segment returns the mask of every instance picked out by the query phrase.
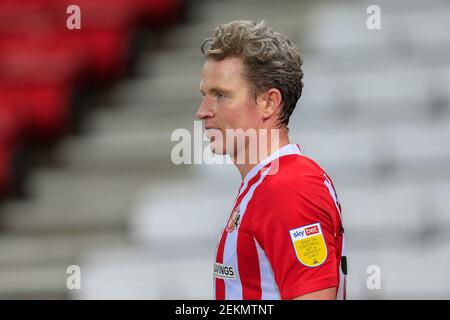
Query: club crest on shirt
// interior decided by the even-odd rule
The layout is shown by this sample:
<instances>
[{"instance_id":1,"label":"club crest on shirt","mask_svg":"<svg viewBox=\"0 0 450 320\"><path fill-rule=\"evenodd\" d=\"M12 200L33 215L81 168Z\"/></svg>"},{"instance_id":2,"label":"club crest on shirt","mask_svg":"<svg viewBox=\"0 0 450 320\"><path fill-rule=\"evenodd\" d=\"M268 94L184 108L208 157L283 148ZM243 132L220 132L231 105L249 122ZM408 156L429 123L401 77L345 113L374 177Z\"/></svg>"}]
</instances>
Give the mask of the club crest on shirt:
<instances>
[{"instance_id":1,"label":"club crest on shirt","mask_svg":"<svg viewBox=\"0 0 450 320\"><path fill-rule=\"evenodd\" d=\"M227 232L230 233L236 230L237 229L240 222L240 212L239 207L235 209L234 209L228 221L226 229Z\"/></svg>"},{"instance_id":2,"label":"club crest on shirt","mask_svg":"<svg viewBox=\"0 0 450 320\"><path fill-rule=\"evenodd\" d=\"M326 260L327 256L327 249L324 237L322 231L320 223L317 223L293 229L289 231L296 255L299 261L304 265L310 267L315 267L319 266Z\"/></svg>"}]
</instances>

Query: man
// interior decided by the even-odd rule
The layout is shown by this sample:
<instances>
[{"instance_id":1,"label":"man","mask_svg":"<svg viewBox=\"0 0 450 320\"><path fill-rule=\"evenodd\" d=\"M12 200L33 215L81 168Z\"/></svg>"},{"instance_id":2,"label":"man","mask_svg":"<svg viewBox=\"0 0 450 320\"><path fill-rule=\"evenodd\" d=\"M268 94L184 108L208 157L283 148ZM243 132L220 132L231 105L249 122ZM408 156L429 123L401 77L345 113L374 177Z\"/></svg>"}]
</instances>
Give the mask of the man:
<instances>
[{"instance_id":1,"label":"man","mask_svg":"<svg viewBox=\"0 0 450 320\"><path fill-rule=\"evenodd\" d=\"M205 40L201 48L205 58L200 86L203 99L197 114L211 140L211 149L216 154L229 155L239 171L243 179L227 223L224 228L217 247L214 269L216 299L326 299L345 298L345 283L346 263L343 251L343 230L339 202L331 180L323 170L312 160L302 155L298 145L290 143L287 126L291 115L302 92L302 59L299 51L284 35L273 31L265 22L233 21L216 28L213 37Z\"/></svg>"}]
</instances>

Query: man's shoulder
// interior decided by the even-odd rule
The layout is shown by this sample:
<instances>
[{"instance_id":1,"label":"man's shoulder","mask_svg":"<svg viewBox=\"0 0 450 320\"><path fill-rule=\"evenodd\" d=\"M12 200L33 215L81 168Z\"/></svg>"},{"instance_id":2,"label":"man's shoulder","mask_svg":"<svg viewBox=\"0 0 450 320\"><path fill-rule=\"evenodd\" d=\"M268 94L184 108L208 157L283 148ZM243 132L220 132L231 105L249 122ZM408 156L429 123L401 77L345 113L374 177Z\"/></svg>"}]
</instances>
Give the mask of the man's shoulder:
<instances>
[{"instance_id":1,"label":"man's shoulder","mask_svg":"<svg viewBox=\"0 0 450 320\"><path fill-rule=\"evenodd\" d=\"M307 156L301 155L290 155L288 156L280 157L277 162L272 164L272 171L268 180L269 184L266 186L275 188L281 185L294 188L300 187L304 184L314 183L318 181L323 181L325 172L317 162Z\"/></svg>"},{"instance_id":2,"label":"man's shoulder","mask_svg":"<svg viewBox=\"0 0 450 320\"><path fill-rule=\"evenodd\" d=\"M267 214L278 214L282 210L284 219L298 219L298 215L319 215L325 212L330 212L335 209L326 184L328 177L323 169L312 159L303 155L287 155L279 158L278 163L271 163L271 170L275 170L269 173L255 191L253 204L253 208L257 209L260 217L267 217ZM318 220L322 219L314 216L314 219ZM320 206L324 210L317 210Z\"/></svg>"},{"instance_id":3,"label":"man's shoulder","mask_svg":"<svg viewBox=\"0 0 450 320\"><path fill-rule=\"evenodd\" d=\"M259 200L265 202L270 200L274 202L292 200L292 198L316 195L325 191L325 171L312 159L303 155L288 155L279 158L271 164L270 170L259 187L255 191L255 197Z\"/></svg>"}]
</instances>

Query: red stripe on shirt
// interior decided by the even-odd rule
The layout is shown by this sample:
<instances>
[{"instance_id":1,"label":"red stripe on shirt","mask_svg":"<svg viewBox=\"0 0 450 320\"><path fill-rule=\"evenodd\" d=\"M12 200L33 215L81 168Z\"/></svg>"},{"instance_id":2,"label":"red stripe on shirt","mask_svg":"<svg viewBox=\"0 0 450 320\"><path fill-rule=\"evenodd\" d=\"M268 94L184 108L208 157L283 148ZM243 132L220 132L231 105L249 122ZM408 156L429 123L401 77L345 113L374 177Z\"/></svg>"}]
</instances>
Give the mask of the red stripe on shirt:
<instances>
[{"instance_id":1,"label":"red stripe on shirt","mask_svg":"<svg viewBox=\"0 0 450 320\"><path fill-rule=\"evenodd\" d=\"M215 282L216 300L224 300L225 298L225 285L224 280L219 278L215 278ZM216 261L218 263L223 263L223 259L224 249L226 237L226 233L225 230L222 234L219 244L217 252Z\"/></svg>"},{"instance_id":2,"label":"red stripe on shirt","mask_svg":"<svg viewBox=\"0 0 450 320\"><path fill-rule=\"evenodd\" d=\"M242 296L244 300L259 300L262 298L261 279L259 260L256 246L252 237L248 234L244 232L238 232L237 249L239 273L242 286ZM246 220L244 215L243 223L250 220Z\"/></svg>"}]
</instances>

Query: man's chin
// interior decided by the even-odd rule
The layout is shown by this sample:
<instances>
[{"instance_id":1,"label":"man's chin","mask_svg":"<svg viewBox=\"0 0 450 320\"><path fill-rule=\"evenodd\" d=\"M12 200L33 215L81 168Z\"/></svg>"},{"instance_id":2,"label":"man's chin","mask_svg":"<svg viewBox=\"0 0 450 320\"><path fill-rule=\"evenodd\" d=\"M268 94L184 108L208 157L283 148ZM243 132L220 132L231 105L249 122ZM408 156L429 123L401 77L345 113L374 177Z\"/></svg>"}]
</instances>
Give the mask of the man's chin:
<instances>
[{"instance_id":1,"label":"man's chin","mask_svg":"<svg viewBox=\"0 0 450 320\"><path fill-rule=\"evenodd\" d=\"M219 146L214 140L216 139L212 138L210 143L209 146L212 153L216 155L225 155L226 153L225 147L224 149L223 146Z\"/></svg>"}]
</instances>

